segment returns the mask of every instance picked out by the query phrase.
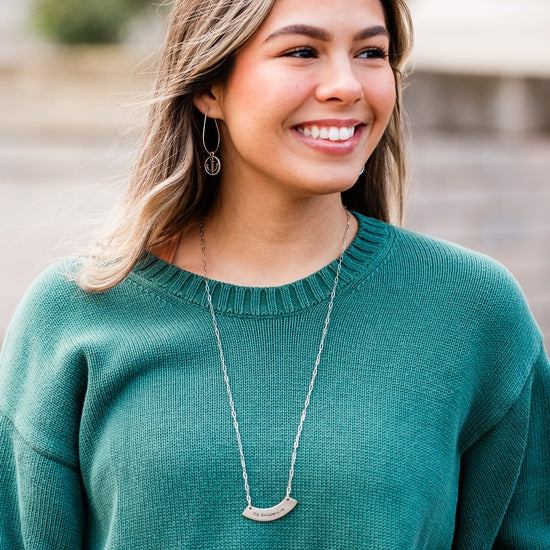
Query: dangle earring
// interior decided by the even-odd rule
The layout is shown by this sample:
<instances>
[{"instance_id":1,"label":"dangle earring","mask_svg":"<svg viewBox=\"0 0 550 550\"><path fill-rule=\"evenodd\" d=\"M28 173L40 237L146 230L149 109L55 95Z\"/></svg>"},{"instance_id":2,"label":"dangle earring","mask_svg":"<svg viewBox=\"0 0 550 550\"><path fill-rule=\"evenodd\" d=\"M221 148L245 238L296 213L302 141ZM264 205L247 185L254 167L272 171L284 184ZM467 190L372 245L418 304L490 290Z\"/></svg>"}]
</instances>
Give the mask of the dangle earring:
<instances>
[{"instance_id":1,"label":"dangle earring","mask_svg":"<svg viewBox=\"0 0 550 550\"><path fill-rule=\"evenodd\" d=\"M207 158L204 164L204 168L206 172L209 176L215 176L220 172L221 168L221 162L219 158L215 155L220 145L220 134L216 119L213 119L215 124L217 135L217 143L216 147L213 151L209 151L205 140L206 128L206 124L208 111L206 111L204 119L203 128L202 138L204 147L209 156Z\"/></svg>"}]
</instances>

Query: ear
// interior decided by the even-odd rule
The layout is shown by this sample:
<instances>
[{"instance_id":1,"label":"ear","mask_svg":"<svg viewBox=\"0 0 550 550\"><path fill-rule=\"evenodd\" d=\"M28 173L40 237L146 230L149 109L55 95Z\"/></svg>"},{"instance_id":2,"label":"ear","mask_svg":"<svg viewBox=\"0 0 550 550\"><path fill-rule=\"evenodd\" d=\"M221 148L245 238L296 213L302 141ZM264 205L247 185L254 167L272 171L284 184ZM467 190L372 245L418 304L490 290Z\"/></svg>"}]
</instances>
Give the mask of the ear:
<instances>
[{"instance_id":1,"label":"ear","mask_svg":"<svg viewBox=\"0 0 550 550\"><path fill-rule=\"evenodd\" d=\"M197 94L193 98L193 104L203 115L207 113L209 118L215 118L220 120L224 120L223 101L223 86L220 84L214 84L209 91Z\"/></svg>"}]
</instances>

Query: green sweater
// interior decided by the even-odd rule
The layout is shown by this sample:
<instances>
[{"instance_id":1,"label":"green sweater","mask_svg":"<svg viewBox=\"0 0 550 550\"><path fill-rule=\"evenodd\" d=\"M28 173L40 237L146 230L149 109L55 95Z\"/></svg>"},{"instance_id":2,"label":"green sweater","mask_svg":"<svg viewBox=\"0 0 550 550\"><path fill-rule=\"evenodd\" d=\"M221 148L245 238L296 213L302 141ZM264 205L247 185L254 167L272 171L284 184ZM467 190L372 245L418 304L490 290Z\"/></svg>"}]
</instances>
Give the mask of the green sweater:
<instances>
[{"instance_id":1,"label":"green sweater","mask_svg":"<svg viewBox=\"0 0 550 550\"><path fill-rule=\"evenodd\" d=\"M299 504L289 515L271 523L257 523L241 516L246 504L240 459L203 279L149 255L116 289L91 296L66 279L67 262L47 270L29 290L10 325L0 362L0 549L184 549L289 550L550 549L550 368L540 334L514 278L496 262L462 248L359 216L361 229L345 255L328 333L298 451L292 494ZM241 432L253 506L269 508L282 500L285 494L294 440L319 344L337 262L303 280L277 288L244 288L212 281L211 288Z\"/></svg>"}]
</instances>

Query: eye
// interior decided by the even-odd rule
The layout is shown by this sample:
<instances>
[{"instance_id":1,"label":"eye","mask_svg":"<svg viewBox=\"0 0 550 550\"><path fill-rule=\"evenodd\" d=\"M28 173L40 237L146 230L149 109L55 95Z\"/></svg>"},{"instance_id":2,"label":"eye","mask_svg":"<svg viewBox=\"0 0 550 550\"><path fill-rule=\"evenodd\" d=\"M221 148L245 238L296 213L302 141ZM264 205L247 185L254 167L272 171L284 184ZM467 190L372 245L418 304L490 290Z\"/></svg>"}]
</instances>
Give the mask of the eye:
<instances>
[{"instance_id":1,"label":"eye","mask_svg":"<svg viewBox=\"0 0 550 550\"><path fill-rule=\"evenodd\" d=\"M302 59L306 59L313 58L317 57L316 51L312 48L308 47L298 47L287 52L283 54L283 57L293 57Z\"/></svg>"},{"instance_id":2,"label":"eye","mask_svg":"<svg viewBox=\"0 0 550 550\"><path fill-rule=\"evenodd\" d=\"M389 56L388 51L382 48L371 47L361 52L358 56L359 58L370 59L384 59Z\"/></svg>"}]
</instances>

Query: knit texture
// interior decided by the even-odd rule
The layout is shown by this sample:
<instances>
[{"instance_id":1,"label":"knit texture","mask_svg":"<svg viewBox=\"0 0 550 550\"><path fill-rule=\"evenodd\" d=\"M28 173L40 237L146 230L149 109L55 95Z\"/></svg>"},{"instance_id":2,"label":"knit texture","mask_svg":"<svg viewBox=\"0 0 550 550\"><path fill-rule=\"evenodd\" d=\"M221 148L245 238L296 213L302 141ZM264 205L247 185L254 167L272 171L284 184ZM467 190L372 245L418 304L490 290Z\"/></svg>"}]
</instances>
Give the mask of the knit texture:
<instances>
[{"instance_id":1,"label":"knit texture","mask_svg":"<svg viewBox=\"0 0 550 550\"><path fill-rule=\"evenodd\" d=\"M517 284L502 266L479 254L358 215L360 230L345 255L329 329L298 451L292 494L299 504L290 514L272 523L257 523L241 516L246 504L240 459L203 279L149 255L122 284L105 293L87 295L65 277L72 264L66 261L47 270L32 286L14 316L0 358L0 549L150 549L321 550L325 549L418 550L550 549L550 368L540 334ZM336 261L306 279L277 288L247 288L211 281L211 289L242 437L253 506L270 507L284 499L296 432L316 357L337 265Z\"/></svg>"}]
</instances>

